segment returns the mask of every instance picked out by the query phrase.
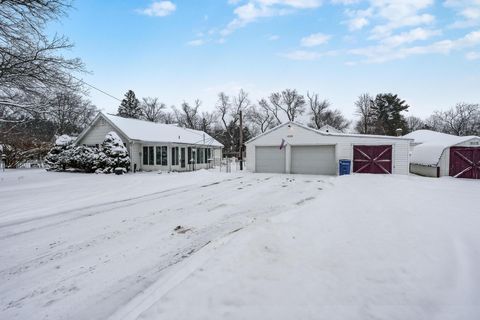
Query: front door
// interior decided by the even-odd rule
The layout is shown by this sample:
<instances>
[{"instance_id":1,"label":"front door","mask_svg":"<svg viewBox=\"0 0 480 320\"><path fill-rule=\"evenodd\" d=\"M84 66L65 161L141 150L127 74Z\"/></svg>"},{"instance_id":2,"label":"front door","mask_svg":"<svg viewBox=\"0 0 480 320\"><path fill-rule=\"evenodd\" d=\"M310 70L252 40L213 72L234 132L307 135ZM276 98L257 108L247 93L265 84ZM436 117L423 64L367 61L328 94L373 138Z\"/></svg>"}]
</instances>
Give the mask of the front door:
<instances>
[{"instance_id":1,"label":"front door","mask_svg":"<svg viewBox=\"0 0 480 320\"><path fill-rule=\"evenodd\" d=\"M180 155L180 160L181 168L185 168L186 166L185 149L186 148L181 148Z\"/></svg>"}]
</instances>

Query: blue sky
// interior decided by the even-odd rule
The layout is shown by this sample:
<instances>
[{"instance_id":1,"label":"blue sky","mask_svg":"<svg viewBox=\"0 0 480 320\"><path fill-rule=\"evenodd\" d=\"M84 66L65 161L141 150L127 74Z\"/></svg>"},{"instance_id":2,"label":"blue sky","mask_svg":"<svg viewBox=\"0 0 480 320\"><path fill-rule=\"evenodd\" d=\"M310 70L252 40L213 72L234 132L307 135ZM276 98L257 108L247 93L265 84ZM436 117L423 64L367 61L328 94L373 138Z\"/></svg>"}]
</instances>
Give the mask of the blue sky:
<instances>
[{"instance_id":1,"label":"blue sky","mask_svg":"<svg viewBox=\"0 0 480 320\"><path fill-rule=\"evenodd\" d=\"M222 0L116 1L76 0L69 16L50 26L50 31L66 35L76 45L68 55L81 57L91 74L81 76L85 81L121 98L128 89L134 90L138 97L156 96L169 105L179 105L183 100L192 101L197 98L203 100L204 110L213 110L218 92L234 93L243 87L249 93L253 101L286 88L295 88L302 93L315 92L328 99L349 118L354 118L354 102L357 96L365 92L372 94L383 92L397 93L411 105L410 114L426 118L433 110L448 108L461 101L480 103L480 0L322 0ZM100 108L108 112L115 112L119 102L92 90L89 97Z\"/></svg>"}]
</instances>

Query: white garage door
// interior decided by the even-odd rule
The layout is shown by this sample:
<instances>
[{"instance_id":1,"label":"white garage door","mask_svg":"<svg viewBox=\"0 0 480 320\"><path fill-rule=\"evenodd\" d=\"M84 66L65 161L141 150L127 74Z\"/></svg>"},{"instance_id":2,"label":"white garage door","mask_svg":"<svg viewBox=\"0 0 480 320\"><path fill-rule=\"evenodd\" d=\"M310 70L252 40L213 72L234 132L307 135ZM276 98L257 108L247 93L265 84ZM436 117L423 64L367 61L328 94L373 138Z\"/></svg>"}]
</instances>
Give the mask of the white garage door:
<instances>
[{"instance_id":1,"label":"white garage door","mask_svg":"<svg viewBox=\"0 0 480 320\"><path fill-rule=\"evenodd\" d=\"M277 147L261 147L257 146L255 150L255 160L256 172L273 173L285 173L285 158L286 160L285 151L285 147L281 150Z\"/></svg>"},{"instance_id":2,"label":"white garage door","mask_svg":"<svg viewBox=\"0 0 480 320\"><path fill-rule=\"evenodd\" d=\"M335 158L335 146L291 146L291 172L298 174L312 174L331 175L335 175L337 168Z\"/></svg>"}]
</instances>

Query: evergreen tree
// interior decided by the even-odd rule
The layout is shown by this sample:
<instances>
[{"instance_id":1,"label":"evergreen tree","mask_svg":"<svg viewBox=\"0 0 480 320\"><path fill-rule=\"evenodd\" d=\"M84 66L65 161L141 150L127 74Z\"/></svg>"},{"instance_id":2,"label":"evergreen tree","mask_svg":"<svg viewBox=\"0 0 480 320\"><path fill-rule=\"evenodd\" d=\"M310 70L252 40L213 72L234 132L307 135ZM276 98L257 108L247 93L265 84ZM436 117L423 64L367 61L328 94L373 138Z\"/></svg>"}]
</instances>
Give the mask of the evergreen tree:
<instances>
[{"instance_id":1,"label":"evergreen tree","mask_svg":"<svg viewBox=\"0 0 480 320\"><path fill-rule=\"evenodd\" d=\"M378 94L375 99L374 104L372 107L373 121L375 124L375 134L395 136L397 129L402 129L403 132L407 132L407 123L405 118L402 113L404 111L408 111L409 105L407 105L405 101L400 99L396 94L386 93L388 94Z\"/></svg>"},{"instance_id":2,"label":"evergreen tree","mask_svg":"<svg viewBox=\"0 0 480 320\"><path fill-rule=\"evenodd\" d=\"M112 131L107 134L103 143L102 144L102 149L98 156L97 165L98 168L97 172L114 173L116 169L121 169L126 173L130 165L130 159L126 148L123 144L122 140L116 133Z\"/></svg>"},{"instance_id":3,"label":"evergreen tree","mask_svg":"<svg viewBox=\"0 0 480 320\"><path fill-rule=\"evenodd\" d=\"M122 101L118 109L117 114L117 115L122 117L129 118L139 119L143 116L142 108L140 104L138 99L136 98L135 93L131 90L130 90L125 94L125 98Z\"/></svg>"},{"instance_id":4,"label":"evergreen tree","mask_svg":"<svg viewBox=\"0 0 480 320\"><path fill-rule=\"evenodd\" d=\"M47 171L65 171L69 165L70 151L74 148L73 140L70 136L66 135L62 135L57 138L55 144L51 150L50 150L45 159L45 162L47 166Z\"/></svg>"}]
</instances>

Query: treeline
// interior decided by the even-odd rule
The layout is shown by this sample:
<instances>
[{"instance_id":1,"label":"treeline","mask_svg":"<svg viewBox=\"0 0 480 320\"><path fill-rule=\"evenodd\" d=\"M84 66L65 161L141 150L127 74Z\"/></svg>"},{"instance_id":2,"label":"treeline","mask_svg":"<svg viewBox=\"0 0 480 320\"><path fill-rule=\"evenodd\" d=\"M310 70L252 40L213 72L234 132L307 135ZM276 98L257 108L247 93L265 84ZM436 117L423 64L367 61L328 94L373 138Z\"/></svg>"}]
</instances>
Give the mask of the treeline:
<instances>
[{"instance_id":1,"label":"treeline","mask_svg":"<svg viewBox=\"0 0 480 320\"><path fill-rule=\"evenodd\" d=\"M224 144L226 153L236 154L239 149L239 121L240 111L243 115L243 137L247 140L251 137L264 132L286 121L298 121L316 129L329 125L343 132L351 132L394 136L399 134L403 135L419 129L427 129L457 135L480 135L480 108L478 104L460 103L447 111L435 111L431 116L424 120L414 116L407 116L410 106L396 94L388 93L378 94L374 97L368 94L361 94L354 103L356 120L352 121L348 120L339 109L334 109L329 101L320 97L318 93L307 92L306 97L294 89L287 89L280 92L275 92L255 102L251 101L247 92L241 90L235 95L230 96L222 92L218 96L215 106L208 111L202 111L202 101L196 100L192 103L184 101L178 108L174 106L169 108L157 98L144 98L140 101L131 90L127 92L118 109L119 116L169 124L174 123L184 127L205 131Z\"/></svg>"}]
</instances>

